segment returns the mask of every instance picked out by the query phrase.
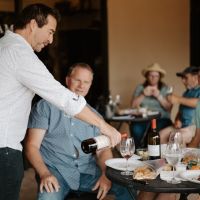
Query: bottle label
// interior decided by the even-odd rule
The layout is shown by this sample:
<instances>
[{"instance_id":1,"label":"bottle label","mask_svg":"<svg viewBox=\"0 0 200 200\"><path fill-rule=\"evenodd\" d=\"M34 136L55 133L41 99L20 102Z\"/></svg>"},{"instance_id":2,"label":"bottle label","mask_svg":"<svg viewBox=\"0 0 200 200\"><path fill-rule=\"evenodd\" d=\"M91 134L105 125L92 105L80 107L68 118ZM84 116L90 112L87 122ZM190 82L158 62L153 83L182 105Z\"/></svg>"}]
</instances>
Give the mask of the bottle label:
<instances>
[{"instance_id":1,"label":"bottle label","mask_svg":"<svg viewBox=\"0 0 200 200\"><path fill-rule=\"evenodd\" d=\"M97 150L107 147L111 146L110 145L110 140L107 136L103 135L101 135L94 138L96 140L97 146Z\"/></svg>"},{"instance_id":2,"label":"bottle label","mask_svg":"<svg viewBox=\"0 0 200 200\"><path fill-rule=\"evenodd\" d=\"M148 150L149 156L160 156L160 145L148 145Z\"/></svg>"}]
</instances>

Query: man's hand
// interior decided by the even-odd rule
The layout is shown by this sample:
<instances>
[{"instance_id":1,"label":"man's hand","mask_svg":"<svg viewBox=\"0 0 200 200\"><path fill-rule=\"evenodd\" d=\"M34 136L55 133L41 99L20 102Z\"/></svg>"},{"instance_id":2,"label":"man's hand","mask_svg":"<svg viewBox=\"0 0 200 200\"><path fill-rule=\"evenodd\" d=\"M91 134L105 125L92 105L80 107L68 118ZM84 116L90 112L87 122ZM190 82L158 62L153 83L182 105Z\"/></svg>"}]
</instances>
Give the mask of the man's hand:
<instances>
[{"instance_id":1,"label":"man's hand","mask_svg":"<svg viewBox=\"0 0 200 200\"><path fill-rule=\"evenodd\" d=\"M101 175L101 176L97 182L96 183L92 190L94 191L98 189L97 199L101 200L104 199L111 187L111 182L105 175Z\"/></svg>"},{"instance_id":2,"label":"man's hand","mask_svg":"<svg viewBox=\"0 0 200 200\"><path fill-rule=\"evenodd\" d=\"M102 134L106 135L110 138L111 142L111 146L113 147L117 145L119 142L120 144L121 139L121 135L115 128L111 126L107 123L104 120L100 127L100 130Z\"/></svg>"},{"instance_id":3,"label":"man's hand","mask_svg":"<svg viewBox=\"0 0 200 200\"><path fill-rule=\"evenodd\" d=\"M56 177L49 173L41 177L40 186L40 190L41 194L43 192L43 188L45 188L46 192L58 192L60 187Z\"/></svg>"},{"instance_id":4,"label":"man's hand","mask_svg":"<svg viewBox=\"0 0 200 200\"><path fill-rule=\"evenodd\" d=\"M178 129L182 127L182 125L181 121L177 119L176 121L175 119L174 127Z\"/></svg>"}]
</instances>

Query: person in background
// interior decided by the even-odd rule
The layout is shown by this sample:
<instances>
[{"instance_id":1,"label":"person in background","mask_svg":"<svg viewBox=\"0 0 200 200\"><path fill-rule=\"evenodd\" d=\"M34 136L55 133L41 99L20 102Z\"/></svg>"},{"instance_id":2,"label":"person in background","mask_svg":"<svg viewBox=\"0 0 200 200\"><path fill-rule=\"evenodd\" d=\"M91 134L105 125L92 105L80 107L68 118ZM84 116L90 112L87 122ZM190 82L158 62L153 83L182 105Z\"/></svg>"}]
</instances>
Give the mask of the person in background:
<instances>
[{"instance_id":1,"label":"person in background","mask_svg":"<svg viewBox=\"0 0 200 200\"><path fill-rule=\"evenodd\" d=\"M194 66L190 66L186 68L183 71L176 74L177 76L182 78L182 81L186 88L186 90L183 94L183 97L179 97L173 94L168 96L168 99L171 103L178 102L182 104L179 106L179 110L175 119L175 121L174 126L171 126L164 129L160 131L161 144L162 143L167 143L170 133L174 128L178 128L182 134L183 138L183 144L185 145L190 143L195 135L196 131L196 127L193 123L193 117L195 109L195 107L197 104L198 100L200 97L200 88L198 80L198 74L199 68L198 68Z\"/></svg>"},{"instance_id":2,"label":"person in background","mask_svg":"<svg viewBox=\"0 0 200 200\"><path fill-rule=\"evenodd\" d=\"M194 136L190 142L187 146L191 148L193 148L200 147L200 102L198 102L196 108L194 112L194 124L196 127L196 131Z\"/></svg>"},{"instance_id":3,"label":"person in background","mask_svg":"<svg viewBox=\"0 0 200 200\"><path fill-rule=\"evenodd\" d=\"M154 64L150 65L143 70L142 74L145 78L145 79L144 83L137 86L134 92L133 97L131 103L132 108L135 108L144 107L150 110L155 111L159 111L161 114L161 118L157 120L157 127L158 131L172 124L171 120L170 119L170 114L172 106L172 104L168 101L166 97L168 93L167 93L169 88L166 84L162 82L162 78L164 77L166 73L164 69L162 69L158 63L152 63ZM140 147L140 143L144 133L150 125L150 121L149 123L145 122L138 122L136 123L132 123L130 128L131 130L132 135L134 138L136 146L136 148Z\"/></svg>"},{"instance_id":4,"label":"person in background","mask_svg":"<svg viewBox=\"0 0 200 200\"><path fill-rule=\"evenodd\" d=\"M103 199L109 191L115 194L117 200L132 199L126 188L112 183L105 175L106 168L105 163L106 160L112 158L112 152L110 148L95 153L97 160L93 154L85 154L81 149L81 141L90 138L92 138L100 134L100 130L96 127L67 115L56 107L45 100L40 100L32 109L31 114L29 119L28 130L25 147L25 151L28 159L38 174L38 183L39 187L38 200L63 200L71 190L84 192L85 191L90 192L98 190L97 197L99 199ZM66 84L70 90L79 95L86 96L92 83L93 77L93 72L90 66L84 63L76 63L70 67L68 75L66 77Z\"/></svg>"},{"instance_id":5,"label":"person in background","mask_svg":"<svg viewBox=\"0 0 200 200\"><path fill-rule=\"evenodd\" d=\"M23 9L17 18L14 27L14 33L8 30L0 40L0 111L0 184L0 200L18 200L21 183L23 176L23 170L22 147L21 142L25 136L32 100L35 93L52 103L67 114L78 118L99 127L102 133L108 135L111 139L112 147L120 142L121 136L119 132L108 124L101 118L87 107L84 97L73 93L67 89L54 79L43 63L39 60L34 51L39 52L46 46L53 42L53 36L56 30L57 23L59 16L55 10L42 4L32 4Z\"/></svg>"}]
</instances>

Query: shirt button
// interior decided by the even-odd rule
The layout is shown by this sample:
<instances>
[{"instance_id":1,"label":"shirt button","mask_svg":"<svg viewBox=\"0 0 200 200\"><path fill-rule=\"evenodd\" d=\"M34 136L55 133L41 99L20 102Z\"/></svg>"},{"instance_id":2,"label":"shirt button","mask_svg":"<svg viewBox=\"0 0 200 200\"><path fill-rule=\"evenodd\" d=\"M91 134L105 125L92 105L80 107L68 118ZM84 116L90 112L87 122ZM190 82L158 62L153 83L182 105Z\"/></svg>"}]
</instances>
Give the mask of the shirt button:
<instances>
[{"instance_id":1,"label":"shirt button","mask_svg":"<svg viewBox=\"0 0 200 200\"><path fill-rule=\"evenodd\" d=\"M76 154L72 155L76 158Z\"/></svg>"},{"instance_id":2,"label":"shirt button","mask_svg":"<svg viewBox=\"0 0 200 200\"><path fill-rule=\"evenodd\" d=\"M72 121L71 126L74 126L74 123Z\"/></svg>"},{"instance_id":3,"label":"shirt button","mask_svg":"<svg viewBox=\"0 0 200 200\"><path fill-rule=\"evenodd\" d=\"M70 134L71 137L73 137L73 134Z\"/></svg>"}]
</instances>

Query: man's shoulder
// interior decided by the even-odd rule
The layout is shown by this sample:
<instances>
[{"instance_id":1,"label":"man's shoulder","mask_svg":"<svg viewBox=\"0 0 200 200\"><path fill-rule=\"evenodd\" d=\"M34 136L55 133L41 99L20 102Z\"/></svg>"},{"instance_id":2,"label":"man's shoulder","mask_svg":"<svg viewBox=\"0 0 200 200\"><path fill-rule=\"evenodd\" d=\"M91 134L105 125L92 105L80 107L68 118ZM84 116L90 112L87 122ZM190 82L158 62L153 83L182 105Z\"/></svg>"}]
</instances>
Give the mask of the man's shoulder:
<instances>
[{"instance_id":1,"label":"man's shoulder","mask_svg":"<svg viewBox=\"0 0 200 200\"><path fill-rule=\"evenodd\" d=\"M104 118L102 116L98 111L88 104L87 103L88 108L92 110L94 112L99 116L102 118Z\"/></svg>"},{"instance_id":2,"label":"man's shoulder","mask_svg":"<svg viewBox=\"0 0 200 200\"><path fill-rule=\"evenodd\" d=\"M46 109L44 108L48 109L53 110L58 110L59 112L59 110L56 106L44 99L39 100L37 103L34 104L38 107L36 108L41 108Z\"/></svg>"}]
</instances>

